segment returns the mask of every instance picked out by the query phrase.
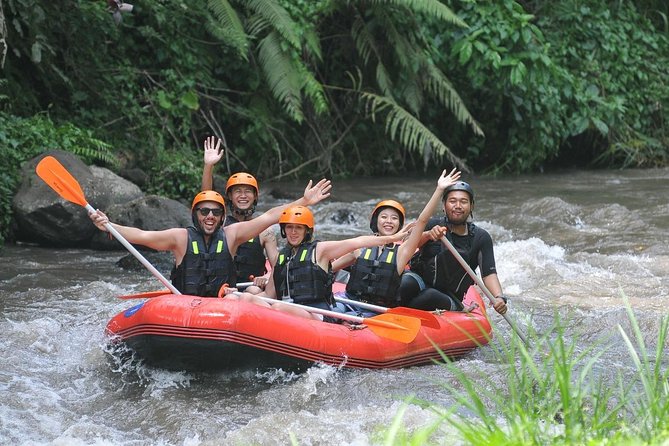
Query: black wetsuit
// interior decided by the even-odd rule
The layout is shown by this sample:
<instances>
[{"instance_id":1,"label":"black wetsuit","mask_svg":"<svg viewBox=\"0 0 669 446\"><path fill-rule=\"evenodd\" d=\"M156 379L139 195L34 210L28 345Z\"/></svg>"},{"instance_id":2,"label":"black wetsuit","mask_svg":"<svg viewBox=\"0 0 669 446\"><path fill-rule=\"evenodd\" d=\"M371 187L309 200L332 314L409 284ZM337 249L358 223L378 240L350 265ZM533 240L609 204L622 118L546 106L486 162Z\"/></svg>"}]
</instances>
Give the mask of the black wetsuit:
<instances>
[{"instance_id":1,"label":"black wetsuit","mask_svg":"<svg viewBox=\"0 0 669 446\"><path fill-rule=\"evenodd\" d=\"M474 281L456 259L440 241L428 241L411 260L411 272L403 275L400 293L404 305L425 310L443 309L448 310L463 310L462 301L467 290ZM480 267L482 277L496 273L495 262L492 239L488 232L472 223L467 223L467 235L460 236L448 230L446 237L474 271ZM437 225L449 226L446 217L438 217L430 220L425 230L429 230Z\"/></svg>"}]
</instances>

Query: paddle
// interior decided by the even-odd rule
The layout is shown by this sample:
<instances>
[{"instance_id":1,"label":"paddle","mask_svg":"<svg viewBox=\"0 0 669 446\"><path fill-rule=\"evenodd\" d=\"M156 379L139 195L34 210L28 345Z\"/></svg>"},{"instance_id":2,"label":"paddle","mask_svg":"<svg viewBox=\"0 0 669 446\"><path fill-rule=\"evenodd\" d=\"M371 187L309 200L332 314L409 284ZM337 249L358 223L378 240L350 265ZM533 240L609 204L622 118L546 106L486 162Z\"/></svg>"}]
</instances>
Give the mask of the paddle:
<instances>
[{"instance_id":1,"label":"paddle","mask_svg":"<svg viewBox=\"0 0 669 446\"><path fill-rule=\"evenodd\" d=\"M47 156L40 161L36 167L36 174L44 181L57 193L66 200L84 207L88 212L95 212L95 209L88 203L80 186L76 180L65 168L58 160L51 156ZM158 279L174 294L182 294L145 258L108 222L104 227L120 242Z\"/></svg>"},{"instance_id":2,"label":"paddle","mask_svg":"<svg viewBox=\"0 0 669 446\"><path fill-rule=\"evenodd\" d=\"M398 307L388 308L345 298L337 296L334 297L336 301L371 310L380 313L400 314L420 319L422 325L430 328L439 329L441 326L436 316L430 312L406 307Z\"/></svg>"},{"instance_id":3,"label":"paddle","mask_svg":"<svg viewBox=\"0 0 669 446\"><path fill-rule=\"evenodd\" d=\"M151 291L134 294L118 296L119 299L129 300L132 299L146 299L160 296L169 294L173 293L169 290L154 290L156 291ZM242 288L247 287L253 284L252 282L243 282L241 283L237 283L236 288Z\"/></svg>"},{"instance_id":4,"label":"paddle","mask_svg":"<svg viewBox=\"0 0 669 446\"><path fill-rule=\"evenodd\" d=\"M364 318L322 309L279 300L264 296L256 295L253 296L269 303L278 303L307 311L307 312L319 314L333 318L367 325L371 331L380 337L386 338L407 344L413 341L417 335L421 325L421 321L417 318L395 314L383 314L369 318ZM231 293L237 295L243 294L238 292Z\"/></svg>"},{"instance_id":5,"label":"paddle","mask_svg":"<svg viewBox=\"0 0 669 446\"><path fill-rule=\"evenodd\" d=\"M494 297L482 280L474 271L455 248L449 240L444 236L442 236L441 241L475 282L484 293L492 305L494 304ZM502 315L512 328L525 344L526 346L530 346L524 335L512 321L509 315L506 313Z\"/></svg>"}]
</instances>

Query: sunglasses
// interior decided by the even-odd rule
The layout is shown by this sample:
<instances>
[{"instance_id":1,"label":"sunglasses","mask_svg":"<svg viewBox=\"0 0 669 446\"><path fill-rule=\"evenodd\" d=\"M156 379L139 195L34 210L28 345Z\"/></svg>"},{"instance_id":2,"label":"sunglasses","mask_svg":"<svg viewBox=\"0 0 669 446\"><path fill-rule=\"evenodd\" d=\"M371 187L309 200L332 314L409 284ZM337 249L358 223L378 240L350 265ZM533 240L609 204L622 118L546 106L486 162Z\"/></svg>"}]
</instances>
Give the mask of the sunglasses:
<instances>
[{"instance_id":1,"label":"sunglasses","mask_svg":"<svg viewBox=\"0 0 669 446\"><path fill-rule=\"evenodd\" d=\"M210 212L214 214L213 215L217 217L222 215L223 213L223 209L219 208L213 208L215 209L204 207L203 207L195 209L204 217L208 216Z\"/></svg>"}]
</instances>

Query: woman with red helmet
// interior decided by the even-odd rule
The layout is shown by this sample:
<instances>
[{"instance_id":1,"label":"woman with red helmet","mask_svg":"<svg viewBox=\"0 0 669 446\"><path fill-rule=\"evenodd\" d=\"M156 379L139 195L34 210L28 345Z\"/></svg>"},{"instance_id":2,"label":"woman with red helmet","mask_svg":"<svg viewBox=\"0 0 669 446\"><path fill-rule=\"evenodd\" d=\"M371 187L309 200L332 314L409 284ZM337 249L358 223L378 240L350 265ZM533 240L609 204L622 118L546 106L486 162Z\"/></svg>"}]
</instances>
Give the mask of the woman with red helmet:
<instances>
[{"instance_id":1,"label":"woman with red helmet","mask_svg":"<svg viewBox=\"0 0 669 446\"><path fill-rule=\"evenodd\" d=\"M421 239L422 231L434 212L444 191L459 179L461 173L454 168L447 176L445 169L438 180L434 193L411 228L411 235L401 244L396 243L375 247L366 247L347 254L333 263L333 268L337 270L351 265L351 267L344 297L387 307L395 307L399 305L399 291L402 275L407 264L413 255ZM395 200L383 200L376 205L372 212L370 220L370 228L376 235L387 235L397 233L404 226L405 214L403 206ZM362 314L367 313L355 309Z\"/></svg>"}]
</instances>

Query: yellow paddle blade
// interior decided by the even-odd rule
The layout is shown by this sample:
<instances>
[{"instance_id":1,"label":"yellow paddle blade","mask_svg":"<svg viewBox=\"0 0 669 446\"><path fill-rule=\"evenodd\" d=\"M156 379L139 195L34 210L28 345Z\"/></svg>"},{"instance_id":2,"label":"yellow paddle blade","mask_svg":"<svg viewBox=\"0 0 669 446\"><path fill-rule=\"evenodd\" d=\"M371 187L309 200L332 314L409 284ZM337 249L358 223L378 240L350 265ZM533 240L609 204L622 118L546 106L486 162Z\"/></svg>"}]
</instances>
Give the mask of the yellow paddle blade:
<instances>
[{"instance_id":1,"label":"yellow paddle blade","mask_svg":"<svg viewBox=\"0 0 669 446\"><path fill-rule=\"evenodd\" d=\"M81 187L74 177L66 170L58 160L51 156L47 156L40 161L36 167L36 174L44 181L57 193L66 200L84 207L88 204Z\"/></svg>"},{"instance_id":2,"label":"yellow paddle blade","mask_svg":"<svg viewBox=\"0 0 669 446\"><path fill-rule=\"evenodd\" d=\"M421 326L421 320L413 317L390 313L385 313L371 318L366 318L362 321L378 336L398 341L404 343L411 343L416 337Z\"/></svg>"}]
</instances>

